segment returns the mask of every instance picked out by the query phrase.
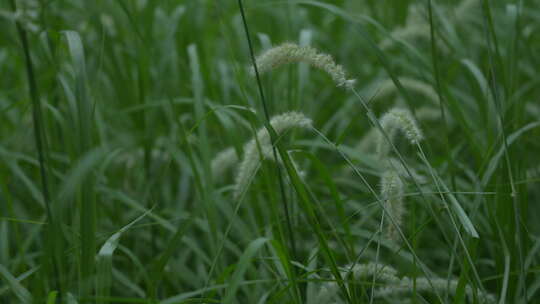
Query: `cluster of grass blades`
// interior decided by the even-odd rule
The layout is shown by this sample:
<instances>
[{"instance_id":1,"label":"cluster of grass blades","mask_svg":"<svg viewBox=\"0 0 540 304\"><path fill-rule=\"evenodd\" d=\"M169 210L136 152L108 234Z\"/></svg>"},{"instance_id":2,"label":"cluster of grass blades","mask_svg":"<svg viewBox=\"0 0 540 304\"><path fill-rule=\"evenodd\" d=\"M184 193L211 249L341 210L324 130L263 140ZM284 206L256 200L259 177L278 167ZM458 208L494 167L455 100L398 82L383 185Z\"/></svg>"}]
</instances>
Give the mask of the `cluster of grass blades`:
<instances>
[{"instance_id":1,"label":"cluster of grass blades","mask_svg":"<svg viewBox=\"0 0 540 304\"><path fill-rule=\"evenodd\" d=\"M371 303L536 303L540 297L540 190L540 147L539 62L540 2L473 0L447 1L335 1L301 0L71 1L11 0L0 2L0 226L0 303L133 303L164 304L195 303L291 303L296 304Z\"/></svg>"}]
</instances>

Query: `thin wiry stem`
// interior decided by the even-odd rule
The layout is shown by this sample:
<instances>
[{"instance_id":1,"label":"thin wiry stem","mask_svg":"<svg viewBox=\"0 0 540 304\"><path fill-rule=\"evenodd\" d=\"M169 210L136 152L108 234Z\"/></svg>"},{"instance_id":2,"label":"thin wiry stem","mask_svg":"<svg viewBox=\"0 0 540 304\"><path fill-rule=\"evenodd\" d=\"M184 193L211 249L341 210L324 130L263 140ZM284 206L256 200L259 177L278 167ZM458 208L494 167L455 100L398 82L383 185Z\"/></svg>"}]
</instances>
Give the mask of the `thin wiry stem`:
<instances>
[{"instance_id":1,"label":"thin wiry stem","mask_svg":"<svg viewBox=\"0 0 540 304\"><path fill-rule=\"evenodd\" d=\"M273 142L276 137L275 132L270 124L270 116L267 104L265 98L262 84L257 66L248 25L243 6L242 0L238 0L238 4L247 40L251 60L255 74L259 93L263 107L266 123L265 125L270 135ZM278 177L279 187L286 219L288 233L294 260L297 256L296 243L292 227L291 219L283 179L281 172L280 166L276 164L276 173ZM278 155L275 146L272 147L274 159L278 159ZM295 268L293 268L293 276L296 273Z\"/></svg>"},{"instance_id":2,"label":"thin wiry stem","mask_svg":"<svg viewBox=\"0 0 540 304\"><path fill-rule=\"evenodd\" d=\"M399 227L396 221L392 217L380 198L375 191L369 184L348 158L345 159L349 161L348 162L354 169L355 173L361 177L363 181L366 186L374 196L377 201L383 209L386 214L387 214L394 227L396 227L399 234L407 248L411 251L411 253L415 259L419 260L413 248L402 231ZM380 130L383 135L390 144L395 151L397 150L379 122L375 117L372 111L359 93L353 88L352 90L355 95L360 101L362 106L365 110L368 117L371 123ZM405 162L398 152L399 159L403 163L408 175L410 176L419 191L422 195L423 199L426 200L424 195L419 185L410 171L405 164ZM430 276L426 267L426 266L421 263L419 263L421 270L429 281ZM437 291L436 295L438 300L442 303L442 299L439 293ZM343 153L339 153L344 157L346 157ZM335 149L338 149L337 145Z\"/></svg>"},{"instance_id":3,"label":"thin wiry stem","mask_svg":"<svg viewBox=\"0 0 540 304\"><path fill-rule=\"evenodd\" d=\"M493 21L491 15L490 7L488 1L483 0L483 21L487 46L491 80L490 89L492 92L494 104L497 110L497 120L502 138L504 150L504 154L508 177L512 193L511 196L514 214L514 225L517 237L516 239L518 255L518 265L520 274L518 284L522 286L524 298L527 298L526 277L524 264L521 226L523 225L520 205L512 171L513 171L508 149L507 137L504 131L504 126L503 107L500 92L497 85L498 81L498 77L502 77L502 82L505 84L504 73L498 74L495 68L495 61L502 66L502 62L500 53L498 49L498 44L496 34L493 28Z\"/></svg>"},{"instance_id":4,"label":"thin wiry stem","mask_svg":"<svg viewBox=\"0 0 540 304\"><path fill-rule=\"evenodd\" d=\"M258 164L262 158L270 158L276 161L280 161L271 154L274 145L272 143L270 136L265 127L257 132L255 138L248 142L244 148L244 153L242 161L239 165L235 183L235 188L234 197L238 198L239 196L248 185L248 177L255 174ZM309 128L311 125L311 120L301 113L295 112L287 112L280 115L276 115L270 120L270 124L277 134L279 136L291 128Z\"/></svg>"},{"instance_id":5,"label":"thin wiry stem","mask_svg":"<svg viewBox=\"0 0 540 304\"><path fill-rule=\"evenodd\" d=\"M43 119L41 109L39 93L35 78L32 59L29 50L29 45L26 32L19 22L15 20L15 23L24 54L27 78L29 86L30 97L32 104L32 110L34 130L34 138L38 154L38 158L42 188L42 193L46 209L47 217L47 222L51 225L47 229L50 236L49 241L52 242L48 245L52 247L53 261L53 266L55 289L59 291L60 297L62 296L62 289L60 277L60 272L58 262L56 257L55 238L50 230L57 226L52 212L48 178L46 167L46 162L44 152L46 148L46 142L45 133L43 129ZM18 11L14 0L10 1L13 12Z\"/></svg>"},{"instance_id":6,"label":"thin wiry stem","mask_svg":"<svg viewBox=\"0 0 540 304\"><path fill-rule=\"evenodd\" d=\"M483 286L482 282L471 257L468 251L462 236L458 228L456 219L455 219L453 214L450 210L449 204L446 200L440 187L440 183L442 183L439 178L434 171L432 167L429 163L425 154L419 143L418 142L417 146L420 155L422 159L426 164L432 177L437 188L438 193L440 193L441 200L445 203L445 207L448 213L457 236L464 251L468 262L469 262L475 278L480 287L481 290L485 292L485 288Z\"/></svg>"},{"instance_id":7,"label":"thin wiry stem","mask_svg":"<svg viewBox=\"0 0 540 304\"><path fill-rule=\"evenodd\" d=\"M351 167L355 173L359 177L381 207L386 215L387 215L393 226L395 226L400 236L407 248L411 251L411 255L417 260L420 261L412 246L402 231L398 226L397 222L392 217L389 211L378 194L377 193L362 174L353 163L350 159L336 144L331 141L323 134L317 130L318 129L313 128L314 132L323 138L323 140L332 146L347 163ZM428 280L431 276L426 266L420 262L419 264L421 270ZM440 293L436 292L436 296L441 303L443 303ZM411 174L411 178L415 179L414 178ZM358 96L360 99L361 97L359 94Z\"/></svg>"},{"instance_id":8,"label":"thin wiry stem","mask_svg":"<svg viewBox=\"0 0 540 304\"><path fill-rule=\"evenodd\" d=\"M385 216L385 212L383 212L381 218L379 229L377 233L378 240L377 242L375 260L375 267L376 269L379 262L380 251L381 241L382 232L384 224ZM370 304L372 304L374 299L375 291L375 286L377 277L376 272L376 270L373 276L371 290L370 300Z\"/></svg>"}]
</instances>

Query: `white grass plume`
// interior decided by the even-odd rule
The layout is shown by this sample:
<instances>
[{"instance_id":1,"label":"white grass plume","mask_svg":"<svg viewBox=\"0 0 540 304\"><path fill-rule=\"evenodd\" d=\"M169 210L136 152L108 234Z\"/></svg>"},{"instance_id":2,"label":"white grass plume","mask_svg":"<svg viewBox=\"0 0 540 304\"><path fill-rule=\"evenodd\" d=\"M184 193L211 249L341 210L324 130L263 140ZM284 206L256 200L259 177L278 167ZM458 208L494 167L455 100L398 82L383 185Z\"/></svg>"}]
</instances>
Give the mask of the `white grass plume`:
<instances>
[{"instance_id":1,"label":"white grass plume","mask_svg":"<svg viewBox=\"0 0 540 304\"><path fill-rule=\"evenodd\" d=\"M397 172L389 170L384 172L381 178L381 196L384 205L389 217L393 218L394 224L389 218L387 221L387 234L388 238L397 241L399 240L399 236L397 227L401 227L403 215L405 210L403 204L404 186Z\"/></svg>"},{"instance_id":2,"label":"white grass plume","mask_svg":"<svg viewBox=\"0 0 540 304\"><path fill-rule=\"evenodd\" d=\"M322 70L331 76L334 82L340 87L344 87L351 90L354 85L355 81L354 79L348 79L345 71L343 67L335 63L334 59L330 55L318 52L316 49L308 46L301 46L291 43L285 43L266 51L257 57L256 63L259 73L263 74L271 70L283 65L296 62L304 62L314 67Z\"/></svg>"},{"instance_id":3,"label":"white grass plume","mask_svg":"<svg viewBox=\"0 0 540 304\"><path fill-rule=\"evenodd\" d=\"M273 158L271 137L266 128L261 128L257 133L256 137L247 143L244 148L244 155L238 169L235 181L234 197L238 199L243 192L249 185L252 178L257 171L261 160L265 158ZM282 134L289 129L294 128L310 128L312 125L312 121L303 114L298 112L287 112L271 118L270 123L278 136Z\"/></svg>"},{"instance_id":4,"label":"white grass plume","mask_svg":"<svg viewBox=\"0 0 540 304\"><path fill-rule=\"evenodd\" d=\"M315 304L317 304L340 303L338 302L332 302L336 298L338 290L339 289L337 283L334 281L328 281L330 282L325 282L321 284L315 298Z\"/></svg>"},{"instance_id":5,"label":"white grass plume","mask_svg":"<svg viewBox=\"0 0 540 304\"><path fill-rule=\"evenodd\" d=\"M414 280L408 277L399 278L397 274L397 270L387 265L370 262L365 264L357 264L352 267L350 266L343 267L340 272L343 278L348 277L348 273L353 272L353 280L367 281L369 278L376 277L377 282L385 286L374 289L374 297L379 299L382 298L392 298L399 297L399 303L403 303L407 299L403 296L409 294L414 290L421 293L434 292L446 292L452 296L457 292L458 282L455 278L450 280L436 277L428 279L424 277L419 277ZM329 303L333 300L339 300L338 294L339 288L337 282L333 281L323 283L317 296L317 303L324 304ZM496 298L494 295L477 290L468 285L465 288L465 295L472 301L475 294L477 294L481 303L496 303Z\"/></svg>"},{"instance_id":6,"label":"white grass plume","mask_svg":"<svg viewBox=\"0 0 540 304\"><path fill-rule=\"evenodd\" d=\"M373 127L365 134L355 147L355 149L360 151L367 152L375 152L376 148L376 144L378 140L378 135L380 131L375 127ZM421 121L425 121L427 120L432 121L441 119L441 114L439 109L429 106L424 106L415 111L416 118ZM450 121L450 116L446 118ZM540 110L538 115L540 117Z\"/></svg>"},{"instance_id":7,"label":"white grass plume","mask_svg":"<svg viewBox=\"0 0 540 304\"><path fill-rule=\"evenodd\" d=\"M458 281L454 279L449 280L441 278L434 278L428 279L424 277L420 277L416 279L416 285L414 285L414 281L406 276L394 284L390 284L375 291L374 296L377 298L395 296L399 296L411 292L415 287L417 292L432 292L436 291L443 292L447 292L452 295L456 292L458 285ZM481 301L480 303L495 303L496 300L494 295L477 290L475 291L471 286L467 285L465 288L465 294L472 302L475 292L478 294Z\"/></svg>"},{"instance_id":8,"label":"white grass plume","mask_svg":"<svg viewBox=\"0 0 540 304\"><path fill-rule=\"evenodd\" d=\"M239 161L239 159L234 147L230 147L226 149L219 152L214 158L211 163L211 170L214 177L220 177L224 175L226 171Z\"/></svg>"},{"instance_id":9,"label":"white grass plume","mask_svg":"<svg viewBox=\"0 0 540 304\"><path fill-rule=\"evenodd\" d=\"M348 265L341 268L340 273L345 280L352 272L354 280L361 280L365 281L374 276L377 278L377 282L383 283L392 283L396 284L400 282L400 279L397 275L397 270L396 270L390 266L378 263L370 262L363 264L355 264L354 266ZM330 301L333 300L337 297L339 287L336 281L329 281L324 283L323 283L317 295L318 303L323 304L334 303Z\"/></svg>"},{"instance_id":10,"label":"white grass plume","mask_svg":"<svg viewBox=\"0 0 540 304\"><path fill-rule=\"evenodd\" d=\"M239 162L239 158L233 146L219 152L214 158L211 163L211 170L212 174L215 178L219 178L223 177L228 169L229 169ZM295 169L298 173L300 177L304 177L305 173L298 165L295 160L291 158L292 164ZM266 158L273 158L272 154L263 156ZM281 159L278 154L278 161L281 165L282 162Z\"/></svg>"},{"instance_id":11,"label":"white grass plume","mask_svg":"<svg viewBox=\"0 0 540 304\"><path fill-rule=\"evenodd\" d=\"M397 270L392 267L388 265L381 264L372 262L369 262L365 264L358 264L354 265L352 270L355 279L366 279L375 276L378 282L397 282L400 280L397 276Z\"/></svg>"},{"instance_id":12,"label":"white grass plume","mask_svg":"<svg viewBox=\"0 0 540 304\"><path fill-rule=\"evenodd\" d=\"M388 136L389 140L392 141L398 130L404 133L405 136L411 144L415 145L423 139L423 134L412 114L408 110L397 108L393 108L380 119L381 126ZM386 158L390 149L390 145L389 143L382 133L379 132L377 147L377 153L381 159Z\"/></svg>"}]
</instances>

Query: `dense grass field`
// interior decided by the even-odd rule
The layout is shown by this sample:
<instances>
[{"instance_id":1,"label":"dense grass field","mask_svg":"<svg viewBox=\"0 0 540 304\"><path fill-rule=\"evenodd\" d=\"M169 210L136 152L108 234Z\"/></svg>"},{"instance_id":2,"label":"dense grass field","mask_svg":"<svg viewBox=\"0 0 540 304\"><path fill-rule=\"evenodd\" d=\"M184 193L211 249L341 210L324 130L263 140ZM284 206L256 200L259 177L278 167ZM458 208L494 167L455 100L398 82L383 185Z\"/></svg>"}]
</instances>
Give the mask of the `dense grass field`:
<instances>
[{"instance_id":1,"label":"dense grass field","mask_svg":"<svg viewBox=\"0 0 540 304\"><path fill-rule=\"evenodd\" d=\"M540 303L540 1L504 0L320 0L277 1L257 0L118 0L112 1L2 0L0 12L0 303L261 303L329 304L343 303Z\"/></svg>"}]
</instances>

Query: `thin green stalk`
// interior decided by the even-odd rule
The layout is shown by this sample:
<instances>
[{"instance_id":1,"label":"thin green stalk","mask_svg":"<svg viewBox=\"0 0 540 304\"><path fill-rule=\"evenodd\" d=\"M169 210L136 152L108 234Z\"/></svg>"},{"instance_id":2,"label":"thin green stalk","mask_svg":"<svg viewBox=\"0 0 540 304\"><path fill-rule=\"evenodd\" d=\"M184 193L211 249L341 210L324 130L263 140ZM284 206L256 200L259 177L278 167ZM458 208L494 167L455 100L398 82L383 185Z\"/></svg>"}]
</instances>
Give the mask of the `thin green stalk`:
<instances>
[{"instance_id":1,"label":"thin green stalk","mask_svg":"<svg viewBox=\"0 0 540 304\"><path fill-rule=\"evenodd\" d=\"M429 169L429 172L436 186L437 190L440 195L441 199L444 203L453 227L456 231L456 235L465 253L468 263L472 270L478 285L480 286L481 290L485 292L483 285L477 270L470 254L462 236L459 230L457 222L450 208L449 204L442 193L446 192L451 194L440 178L434 171L427 158L423 150L419 144L417 144L418 151L423 161ZM440 187L443 185L444 189ZM478 236L475 237L478 238Z\"/></svg>"},{"instance_id":2,"label":"thin green stalk","mask_svg":"<svg viewBox=\"0 0 540 304\"><path fill-rule=\"evenodd\" d=\"M360 178L362 182L368 189L382 209L385 214L389 219L396 229L407 248L411 251L414 259L420 261L417 255L412 246L395 220L391 215L387 208L377 193L362 174L353 163L347 155L336 145L331 141L323 134L317 130L313 129L324 141L331 145L335 150L346 162L349 167L353 169L354 173ZM434 290L431 280L429 280L431 277L427 268L424 264L420 263L420 268L423 273L428 280L429 283ZM442 299L437 290L435 293L439 301L443 303ZM379 128L384 132L378 121L374 122L378 124ZM361 99L363 104L367 107L364 100ZM419 188L419 193L423 194ZM362 96L356 95L360 98ZM353 89L353 92L357 93ZM391 141L389 142L393 145ZM367 108L370 112L369 108Z\"/></svg>"},{"instance_id":3,"label":"thin green stalk","mask_svg":"<svg viewBox=\"0 0 540 304\"><path fill-rule=\"evenodd\" d=\"M270 116L261 81L258 69L256 62L251 40L251 37L244 10L242 0L238 0L238 4L242 19L243 25L245 32L251 60L253 68L254 68L257 85L263 108L266 121L265 126L271 137L273 143L277 136L277 135L270 124ZM296 244L292 227L291 219L286 195L285 194L283 177L279 165L275 165L278 178L279 184L287 225L288 234L290 239L289 239L293 255L293 259L297 259L298 255L296 251ZM278 159L277 157L278 153L276 147L272 145L274 159ZM296 278L296 271L294 267L292 273ZM299 291L297 291L298 295L301 300L301 295ZM281 150L279 154L282 154Z\"/></svg>"},{"instance_id":4,"label":"thin green stalk","mask_svg":"<svg viewBox=\"0 0 540 304\"><path fill-rule=\"evenodd\" d=\"M454 165L453 158L451 154L450 143L450 135L448 129L448 125L446 115L446 109L445 111L446 104L442 94L443 90L441 79L439 64L439 55L436 41L435 30L435 24L433 16L432 5L432 0L428 0L428 13L430 25L430 37L433 71L433 73L435 78L436 90L439 100L439 106L442 120L443 124L444 133L446 134L445 139L445 147L448 161L451 169L450 171L453 172ZM452 180L454 177L452 174Z\"/></svg>"},{"instance_id":5,"label":"thin green stalk","mask_svg":"<svg viewBox=\"0 0 540 304\"><path fill-rule=\"evenodd\" d=\"M82 160L92 149L93 144L92 133L93 106L88 89L85 56L82 39L78 33L74 31L63 31L66 40L74 73L75 96L76 102L76 113L73 113L73 119L76 123L76 131L73 135L77 137L75 143L76 161ZM91 296L94 291L95 285L95 272L97 247L96 240L97 205L95 198L95 182L93 177L90 173L78 187L78 192L76 198L79 207L80 233L79 239L80 245L80 276L79 287L81 296Z\"/></svg>"},{"instance_id":6,"label":"thin green stalk","mask_svg":"<svg viewBox=\"0 0 540 304\"><path fill-rule=\"evenodd\" d=\"M17 20L15 23L24 54L27 80L28 81L30 98L32 103L32 114L34 130L34 139L37 150L43 199L46 207L47 221L49 225L46 229L45 233L47 237L47 250L52 257L52 260L54 289L58 290L61 296L63 290L61 280L59 262L61 258L56 250L57 240L60 236L60 232L59 227L53 216L51 205L47 167L45 154L47 153L46 134L43 128L43 116L41 108L39 92L35 77L32 59L30 53L30 48L25 30ZM13 13L17 11L15 0L11 0L10 2Z\"/></svg>"},{"instance_id":7,"label":"thin green stalk","mask_svg":"<svg viewBox=\"0 0 540 304\"><path fill-rule=\"evenodd\" d=\"M451 151L450 144L450 134L448 130L448 126L447 121L445 107L447 106L442 94L443 92L439 64L439 57L435 33L435 23L433 15L433 5L432 0L428 0L428 15L430 27L430 37L431 55L433 68L433 72L435 79L436 89L437 95L439 99L439 107L441 115L442 124L445 136L444 139L446 154L446 160L447 158L450 171L451 175L452 185L455 190L455 177L453 173L455 167ZM413 241L416 246L416 239Z\"/></svg>"},{"instance_id":8,"label":"thin green stalk","mask_svg":"<svg viewBox=\"0 0 540 304\"><path fill-rule=\"evenodd\" d=\"M498 46L497 37L493 25L489 1L483 0L483 20L488 53L489 64L491 72L491 85L489 86L492 92L494 104L497 111L498 128L501 134L504 151L505 164L511 190L511 198L513 210L513 216L514 232L512 237L516 242L519 272L518 285L523 288L522 292L525 299L527 298L526 278L523 254L523 244L521 226L526 226L521 216L521 208L513 175L513 171L507 139L505 132L504 116L505 106L498 88L498 77L502 75L502 84L506 83L504 78L504 74L500 75L497 72L496 65L498 64L502 70L503 66ZM507 91L504 96L509 96Z\"/></svg>"}]
</instances>

